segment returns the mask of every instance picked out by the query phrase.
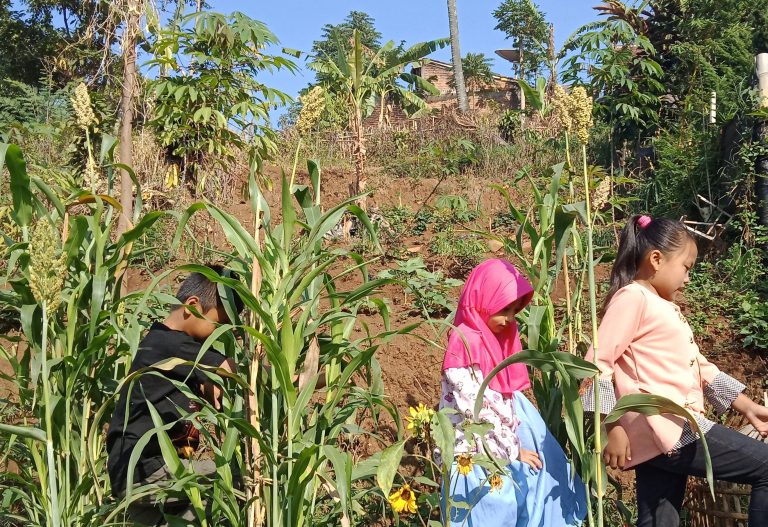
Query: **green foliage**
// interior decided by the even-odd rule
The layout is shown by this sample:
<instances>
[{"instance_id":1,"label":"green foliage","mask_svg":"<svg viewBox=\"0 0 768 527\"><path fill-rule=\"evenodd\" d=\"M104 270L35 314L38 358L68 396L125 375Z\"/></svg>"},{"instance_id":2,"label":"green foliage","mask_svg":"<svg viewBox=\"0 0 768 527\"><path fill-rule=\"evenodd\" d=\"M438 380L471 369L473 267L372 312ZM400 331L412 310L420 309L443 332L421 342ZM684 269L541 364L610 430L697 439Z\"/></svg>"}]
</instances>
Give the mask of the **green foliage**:
<instances>
[{"instance_id":1,"label":"green foliage","mask_svg":"<svg viewBox=\"0 0 768 527\"><path fill-rule=\"evenodd\" d=\"M509 142L513 141L515 137L521 129L522 117L520 111L512 109L506 109L499 120L498 126L499 132L504 140Z\"/></svg>"},{"instance_id":2,"label":"green foliage","mask_svg":"<svg viewBox=\"0 0 768 527\"><path fill-rule=\"evenodd\" d=\"M445 277L441 271L429 271L422 258L418 257L399 263L395 269L390 269L380 272L378 277L384 279L394 279L401 282L407 295L412 295L412 302L415 309L429 316L439 316L451 312L455 309L454 292L455 288L462 285L462 281Z\"/></svg>"},{"instance_id":3,"label":"green foliage","mask_svg":"<svg viewBox=\"0 0 768 527\"><path fill-rule=\"evenodd\" d=\"M762 249L746 247L743 243L733 243L726 254L714 261L705 261L695 266L691 274L691 279L686 289L686 299L689 309L687 316L698 338L706 340L712 340L712 328L720 326L735 328L745 347L763 350L768 349L768 342L765 329L768 322L768 303L765 296L763 254ZM712 303L713 298L719 299L717 303Z\"/></svg>"},{"instance_id":4,"label":"green foliage","mask_svg":"<svg viewBox=\"0 0 768 527\"><path fill-rule=\"evenodd\" d=\"M663 69L656 60L657 56L653 43L643 32L644 25L640 21L641 8L630 8L619 2L615 2L602 9L609 16L604 20L587 24L578 29L564 44L562 54L571 53L565 61L562 75L565 82L577 84L585 83L589 92L595 95L595 112L614 126L619 138L633 138L653 130L658 122L660 105L659 97L666 90L662 83Z\"/></svg>"},{"instance_id":5,"label":"green foliage","mask_svg":"<svg viewBox=\"0 0 768 527\"><path fill-rule=\"evenodd\" d=\"M482 149L480 145L472 140L458 137L443 139L435 139L420 149L413 155L404 154L399 157L392 157L384 160L384 168L392 175L396 177L424 178L435 177L441 178L466 174L479 166L481 162Z\"/></svg>"},{"instance_id":6,"label":"green foliage","mask_svg":"<svg viewBox=\"0 0 768 527\"><path fill-rule=\"evenodd\" d=\"M400 235L405 234L408 228L412 215L411 211L407 207L401 206L391 208L382 210L382 214L386 219L390 228L395 234Z\"/></svg>"},{"instance_id":7,"label":"green foliage","mask_svg":"<svg viewBox=\"0 0 768 527\"><path fill-rule=\"evenodd\" d=\"M665 73L665 85L668 93L676 97L677 101L665 109L665 117L670 121L695 119L707 105L712 91L716 91L718 98L718 112L724 121L732 117L738 109L739 91L743 85L747 84L754 71L754 55L766 51L765 44L768 30L763 22L768 11L768 0L693 0L683 3L669 0L653 5L647 17L647 35L657 51L660 64Z\"/></svg>"},{"instance_id":8,"label":"green foliage","mask_svg":"<svg viewBox=\"0 0 768 527\"><path fill-rule=\"evenodd\" d=\"M467 139L459 139L446 142L439 142L432 145L426 150L427 158L427 162L430 166L430 172L442 176L456 176L464 173L479 163L478 155L479 151L479 146L475 143Z\"/></svg>"},{"instance_id":9,"label":"green foliage","mask_svg":"<svg viewBox=\"0 0 768 527\"><path fill-rule=\"evenodd\" d=\"M5 134L14 133L10 128L17 128L19 132L45 136L50 139L57 135L70 116L70 103L71 89L54 90L51 84L42 79L36 86L13 80L8 79L0 82L0 130ZM6 141L11 140L10 136L5 138Z\"/></svg>"},{"instance_id":10,"label":"green foliage","mask_svg":"<svg viewBox=\"0 0 768 527\"><path fill-rule=\"evenodd\" d=\"M523 50L523 64L517 66L519 75L523 80L536 77L540 72L547 59L546 48L548 36L548 29L544 14L532 0L504 0L493 13L497 23L494 29L504 32L508 39L513 39L515 47Z\"/></svg>"},{"instance_id":11,"label":"green foliage","mask_svg":"<svg viewBox=\"0 0 768 527\"><path fill-rule=\"evenodd\" d=\"M340 50L334 55L321 54L314 55L308 66L323 76L322 84L330 92L334 93L347 102L351 115L364 118L372 113L377 98L394 97L407 113L412 115L427 108L423 99L414 91L409 90L397 81L402 82L433 96L439 92L429 81L405 71L407 67L418 63L430 54L448 44L448 39L439 39L418 43L406 49L395 45L394 41L389 41L376 50L367 48L362 41L363 35L357 31L353 31L355 45L346 50Z\"/></svg>"},{"instance_id":12,"label":"green foliage","mask_svg":"<svg viewBox=\"0 0 768 527\"><path fill-rule=\"evenodd\" d=\"M7 146L5 161L14 183L14 217L23 232L20 244L6 239L5 256L9 264L0 280L0 307L17 331L4 342L20 343L0 346L0 357L11 366L11 373L2 373L2 379L14 386L18 398L13 403L24 416L23 426L10 427L0 423L0 443L7 457L18 465L19 475L3 469L0 486L4 501L0 514L3 522L45 526L77 526L102 523L109 491L103 430L110 416L99 409L110 407L112 395L136 351L147 317L154 315L155 305L153 292L122 295L121 287L133 240L145 233L164 212L134 218L135 228L114 239L112 231L118 218L115 199L96 196L81 191L62 200L33 173L27 174L21 151L13 145ZM40 248L39 225L49 225L52 242ZM37 227L31 236L26 229L32 219ZM65 216L65 211L77 206L77 215ZM41 250L51 255L41 262ZM54 288L41 294L47 283ZM51 282L40 282L41 274Z\"/></svg>"},{"instance_id":13,"label":"green foliage","mask_svg":"<svg viewBox=\"0 0 768 527\"><path fill-rule=\"evenodd\" d=\"M738 313L736 317L736 325L742 338L743 345L748 348L756 348L760 350L768 350L768 302L754 292L750 292L745 295L740 304Z\"/></svg>"},{"instance_id":14,"label":"green foliage","mask_svg":"<svg viewBox=\"0 0 768 527\"><path fill-rule=\"evenodd\" d=\"M153 58L148 64L159 67L159 77L150 84L156 103L155 115L150 124L163 145L174 155L183 159L186 167L208 156L215 160L233 160L238 150L246 152L249 159L258 164L262 160L271 158L275 152L275 134L269 123L269 109L286 103L289 98L283 93L267 86L257 79L260 75L282 69L294 72L295 64L283 56L264 53L265 47L278 44L277 38L264 24L237 12L227 15L201 11L182 18L178 26L161 30L152 45Z\"/></svg>"},{"instance_id":15,"label":"green foliage","mask_svg":"<svg viewBox=\"0 0 768 527\"><path fill-rule=\"evenodd\" d=\"M367 430L357 425L365 412L372 416L374 428L383 411L399 424L397 411L384 396L381 370L374 353L388 340L412 328L390 329L388 306L375 296L379 288L391 282L387 279L369 280L366 262L358 253L325 246L323 239L347 213L355 216L376 244L375 231L369 219L351 198L324 212L319 201L320 173L316 164L308 162L311 185L294 185L283 175L279 202L282 224L277 224L253 173L249 185L254 219L260 218L262 227L252 234L234 216L209 203L194 204L184 214L175 239L176 246L191 215L205 211L218 222L234 250L229 266L245 279L245 284L209 274L210 278L235 288L251 314L242 318L232 315L235 327L221 327L221 332L233 330L245 338L233 350L240 386L250 386L258 406L244 410L249 390L231 390L221 412L206 412L201 432L209 435L219 469L213 481L213 494L222 497L213 504L213 525L225 520L234 525L245 525L257 505L265 506L269 525L334 525L356 518L358 502L369 493L382 456L354 460L347 447L363 436L379 440L376 429ZM245 481L247 492L263 495L261 503L246 503L246 509L236 506L240 495L227 469L231 459L250 477ZM363 322L359 316L362 308L369 312L373 305L382 317L383 332L356 334L354 329ZM359 274L362 283L352 290L340 284L352 274ZM327 382L327 390L316 397L315 384L323 375ZM185 269L206 271L195 265ZM348 270L338 273L339 265ZM212 425L215 433L205 432ZM321 300L329 304L320 309Z\"/></svg>"},{"instance_id":16,"label":"green foliage","mask_svg":"<svg viewBox=\"0 0 768 527\"><path fill-rule=\"evenodd\" d=\"M0 7L0 79L24 83L30 85L35 84L44 73L46 62L51 60L55 55L58 47L65 36L53 26L50 17L38 16L18 9L22 6L5 1Z\"/></svg>"},{"instance_id":17,"label":"green foliage","mask_svg":"<svg viewBox=\"0 0 768 527\"><path fill-rule=\"evenodd\" d=\"M576 218L584 209L584 202L565 205L560 202L561 184L564 165L560 164L551 168L548 174L549 184L543 193L526 170L518 174L516 183L526 180L532 185L534 201L529 211L518 207L504 188L496 187L505 199L510 214L517 226L514 231L508 235L490 237L504 244L505 251L513 255L522 272L531 281L534 288L534 296L521 328L528 349L550 353L559 349L564 329L558 327L552 293L562 270L562 257L572 239L572 231ZM582 405L571 400L578 397L578 387L566 381L561 372L551 372L533 380L533 390L542 416L552 432L564 445L568 439L575 452L584 463L587 455L583 425L574 423L583 422ZM564 407L568 412L564 422L561 413ZM583 249L578 247L573 249L580 253Z\"/></svg>"},{"instance_id":18,"label":"green foliage","mask_svg":"<svg viewBox=\"0 0 768 527\"><path fill-rule=\"evenodd\" d=\"M470 93L477 92L492 85L494 81L492 68L494 61L483 53L473 53L469 52L462 59L462 68L464 76L464 80L467 88ZM449 85L454 87L454 77L449 78Z\"/></svg>"},{"instance_id":19,"label":"green foliage","mask_svg":"<svg viewBox=\"0 0 768 527\"><path fill-rule=\"evenodd\" d=\"M517 82L521 89L525 97L526 103L526 111L536 111L542 117L547 114L549 110L546 90L547 86L547 80L543 77L537 77L534 85L528 84L524 79L518 79Z\"/></svg>"},{"instance_id":20,"label":"green foliage","mask_svg":"<svg viewBox=\"0 0 768 527\"><path fill-rule=\"evenodd\" d=\"M430 243L429 249L434 255L452 259L456 270L467 274L471 269L482 261L485 257L488 249L487 244L480 236L473 234L461 234L457 232L452 228L450 228L437 233Z\"/></svg>"},{"instance_id":21,"label":"green foliage","mask_svg":"<svg viewBox=\"0 0 768 527\"><path fill-rule=\"evenodd\" d=\"M326 56L331 57L336 56L340 53L346 55L350 50L354 32L357 31L360 35L361 44L367 48L375 51L381 46L380 41L382 36L375 26L375 21L371 16L364 12L352 10L340 24L325 24L321 30L322 35L320 40L313 42L312 49L312 54L316 56ZM325 79L318 73L317 81L322 83Z\"/></svg>"},{"instance_id":22,"label":"green foliage","mask_svg":"<svg viewBox=\"0 0 768 527\"><path fill-rule=\"evenodd\" d=\"M699 193L714 202L719 198L711 193L716 184L714 176L716 169L715 159L718 154L717 145L711 134L691 127L685 129L665 130L660 133L654 142L657 160L654 170L641 179L638 191L644 210L659 216L679 217L688 213L694 207L695 197Z\"/></svg>"}]
</instances>

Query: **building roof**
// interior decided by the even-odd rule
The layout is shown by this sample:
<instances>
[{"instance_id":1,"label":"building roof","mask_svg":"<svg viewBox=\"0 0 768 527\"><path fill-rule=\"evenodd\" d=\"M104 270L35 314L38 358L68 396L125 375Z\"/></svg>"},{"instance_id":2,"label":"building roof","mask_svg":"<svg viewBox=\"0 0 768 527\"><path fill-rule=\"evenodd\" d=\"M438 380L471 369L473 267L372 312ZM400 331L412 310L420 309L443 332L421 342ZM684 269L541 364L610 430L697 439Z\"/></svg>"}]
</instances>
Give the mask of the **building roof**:
<instances>
[{"instance_id":1,"label":"building roof","mask_svg":"<svg viewBox=\"0 0 768 527\"><path fill-rule=\"evenodd\" d=\"M446 70L452 71L453 67L451 63L449 63L433 59L427 59L429 64L433 64ZM492 73L495 80L512 82L516 82L516 78L502 75L496 73ZM412 68L412 73L419 75L422 66Z\"/></svg>"}]
</instances>

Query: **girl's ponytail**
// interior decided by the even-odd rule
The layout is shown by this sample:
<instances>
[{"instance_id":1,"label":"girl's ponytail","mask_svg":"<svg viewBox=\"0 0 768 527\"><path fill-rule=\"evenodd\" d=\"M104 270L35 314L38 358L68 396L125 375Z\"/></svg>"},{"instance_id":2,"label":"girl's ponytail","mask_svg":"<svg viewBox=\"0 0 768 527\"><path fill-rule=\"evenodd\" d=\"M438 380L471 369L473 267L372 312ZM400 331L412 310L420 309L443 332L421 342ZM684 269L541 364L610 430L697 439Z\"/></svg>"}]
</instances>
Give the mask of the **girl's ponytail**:
<instances>
[{"instance_id":1,"label":"girl's ponytail","mask_svg":"<svg viewBox=\"0 0 768 527\"><path fill-rule=\"evenodd\" d=\"M634 280L643 257L651 250L658 250L665 254L671 253L683 246L685 242L693 239L683 222L662 218L653 219L646 215L632 215L621 232L618 250L611 273L610 286L603 305L603 313L616 292L630 283Z\"/></svg>"}]
</instances>

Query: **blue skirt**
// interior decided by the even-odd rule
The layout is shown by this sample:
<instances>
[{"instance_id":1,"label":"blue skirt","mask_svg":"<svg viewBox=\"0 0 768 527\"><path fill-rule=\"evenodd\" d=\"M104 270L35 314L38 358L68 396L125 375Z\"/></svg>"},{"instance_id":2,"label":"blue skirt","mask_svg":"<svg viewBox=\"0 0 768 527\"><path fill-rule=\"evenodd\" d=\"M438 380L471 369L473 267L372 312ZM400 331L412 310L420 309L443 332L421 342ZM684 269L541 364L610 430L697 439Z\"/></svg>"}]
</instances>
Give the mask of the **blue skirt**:
<instances>
[{"instance_id":1,"label":"blue skirt","mask_svg":"<svg viewBox=\"0 0 768 527\"><path fill-rule=\"evenodd\" d=\"M451 470L451 481L448 489L454 502L449 513L452 527L563 527L580 525L587 513L585 487L580 478L574 474L560 445L548 430L537 410L521 392L514 392L515 410L520 421L518 433L523 448L537 452L544 466L538 471L519 461L512 461L507 468L511 475L502 477L503 484L500 489L491 490L486 471L475 464L467 476L459 474L454 463Z\"/></svg>"}]
</instances>

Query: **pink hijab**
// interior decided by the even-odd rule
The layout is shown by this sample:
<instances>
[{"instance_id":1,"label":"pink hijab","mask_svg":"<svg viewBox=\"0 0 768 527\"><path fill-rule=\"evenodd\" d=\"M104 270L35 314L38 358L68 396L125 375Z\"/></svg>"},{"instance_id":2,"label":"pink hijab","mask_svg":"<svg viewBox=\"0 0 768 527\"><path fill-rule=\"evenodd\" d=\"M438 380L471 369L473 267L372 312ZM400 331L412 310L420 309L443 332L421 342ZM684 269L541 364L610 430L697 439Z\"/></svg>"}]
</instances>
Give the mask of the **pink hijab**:
<instances>
[{"instance_id":1,"label":"pink hijab","mask_svg":"<svg viewBox=\"0 0 768 527\"><path fill-rule=\"evenodd\" d=\"M500 259L490 259L475 267L469 276L462 291L454 323L456 327L450 334L442 369L465 367L477 365L485 377L504 359L522 350L517 323L508 324L503 334L494 334L486 324L489 318L520 298L524 298L523 306L529 303L533 295L533 289L531 285L510 262ZM490 381L490 388L507 396L511 396L514 391L523 390L531 386L526 366L523 362L506 367ZM468 350L462 339L461 335L466 339Z\"/></svg>"}]
</instances>

